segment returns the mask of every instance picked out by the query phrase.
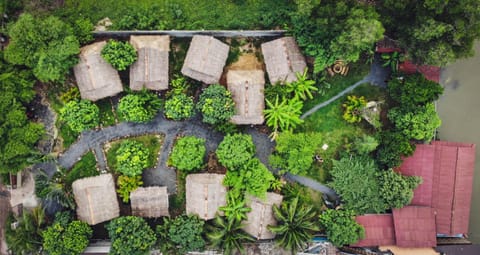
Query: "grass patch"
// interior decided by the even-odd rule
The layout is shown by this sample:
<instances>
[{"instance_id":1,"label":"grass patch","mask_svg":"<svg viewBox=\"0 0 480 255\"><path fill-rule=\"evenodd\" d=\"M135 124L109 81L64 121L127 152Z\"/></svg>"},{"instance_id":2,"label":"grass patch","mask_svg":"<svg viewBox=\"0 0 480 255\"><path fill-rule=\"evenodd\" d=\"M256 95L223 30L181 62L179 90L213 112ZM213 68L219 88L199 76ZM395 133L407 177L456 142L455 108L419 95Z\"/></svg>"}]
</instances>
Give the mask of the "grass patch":
<instances>
[{"instance_id":1,"label":"grass patch","mask_svg":"<svg viewBox=\"0 0 480 255\"><path fill-rule=\"evenodd\" d=\"M70 127L61 121L57 120L57 121L56 125L59 131L59 135L62 137L63 143L63 149L65 150L69 148L78 138L80 134L72 130L71 129Z\"/></svg>"},{"instance_id":2,"label":"grass patch","mask_svg":"<svg viewBox=\"0 0 480 255\"><path fill-rule=\"evenodd\" d=\"M157 162L157 158L165 135L144 135L142 136L132 137L111 142L106 150L107 165L110 170L115 171L117 162L116 159L116 153L119 148L122 141L125 140L132 140L140 142L144 144L149 150L150 154L148 160L148 168L154 167Z\"/></svg>"},{"instance_id":3,"label":"grass patch","mask_svg":"<svg viewBox=\"0 0 480 255\"><path fill-rule=\"evenodd\" d=\"M105 127L106 126L111 126L115 124L116 124L115 117L115 113L114 115L112 104L110 99L104 99L97 102L96 103L96 104L99 108L99 117L101 126Z\"/></svg>"},{"instance_id":4,"label":"grass patch","mask_svg":"<svg viewBox=\"0 0 480 255\"><path fill-rule=\"evenodd\" d=\"M66 178L66 182L67 186L71 186L72 184L75 180L83 178L92 176L96 176L100 174L96 167L96 159L93 153L94 152L88 151L68 172Z\"/></svg>"},{"instance_id":5,"label":"grass patch","mask_svg":"<svg viewBox=\"0 0 480 255\"><path fill-rule=\"evenodd\" d=\"M177 170L177 192L169 197L169 207L170 215L173 217L180 215L185 211L186 205L186 187L185 189L186 181L186 174L182 172L179 170Z\"/></svg>"}]
</instances>

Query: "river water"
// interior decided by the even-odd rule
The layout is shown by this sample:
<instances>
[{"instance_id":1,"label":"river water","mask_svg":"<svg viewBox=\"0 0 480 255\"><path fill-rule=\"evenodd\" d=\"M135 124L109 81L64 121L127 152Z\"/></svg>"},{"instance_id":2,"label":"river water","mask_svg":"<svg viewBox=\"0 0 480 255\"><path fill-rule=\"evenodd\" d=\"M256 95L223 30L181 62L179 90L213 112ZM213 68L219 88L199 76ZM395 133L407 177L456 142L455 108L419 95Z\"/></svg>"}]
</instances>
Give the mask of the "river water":
<instances>
[{"instance_id":1,"label":"river water","mask_svg":"<svg viewBox=\"0 0 480 255\"><path fill-rule=\"evenodd\" d=\"M480 243L480 42L476 42L475 47L476 53L474 57L460 60L448 66L442 71L440 83L444 86L445 90L443 95L438 101L437 108L439 115L442 120L442 125L439 129L439 138L443 140L474 143L477 144L475 172L469 232L469 239L475 243Z\"/></svg>"}]
</instances>

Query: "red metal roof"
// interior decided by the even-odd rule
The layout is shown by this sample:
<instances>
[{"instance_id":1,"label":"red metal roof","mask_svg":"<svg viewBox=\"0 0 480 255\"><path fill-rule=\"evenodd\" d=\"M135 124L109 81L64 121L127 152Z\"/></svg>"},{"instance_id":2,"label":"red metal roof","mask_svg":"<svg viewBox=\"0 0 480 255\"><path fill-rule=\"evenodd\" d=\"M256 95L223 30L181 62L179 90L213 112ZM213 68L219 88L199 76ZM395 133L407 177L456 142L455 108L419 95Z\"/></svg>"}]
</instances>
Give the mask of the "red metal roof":
<instances>
[{"instance_id":1,"label":"red metal roof","mask_svg":"<svg viewBox=\"0 0 480 255\"><path fill-rule=\"evenodd\" d=\"M411 203L413 205L430 206L435 209L436 215L436 232L449 235L464 234L468 233L468 224L470 211L472 191L474 165L475 161L475 145L469 144L436 141L429 145L418 145L414 155L406 159L398 171L406 175L416 175L422 177L423 182L414 192L414 197Z\"/></svg>"},{"instance_id":2,"label":"red metal roof","mask_svg":"<svg viewBox=\"0 0 480 255\"><path fill-rule=\"evenodd\" d=\"M408 60L401 63L400 63L399 67L399 71L400 71L406 74L413 74L417 72L423 74L426 79L433 81L438 83L440 79L440 71L441 71L440 67L425 65L417 65Z\"/></svg>"},{"instance_id":3,"label":"red metal roof","mask_svg":"<svg viewBox=\"0 0 480 255\"><path fill-rule=\"evenodd\" d=\"M396 245L400 247L436 247L435 215L433 208L421 206L407 206L401 209L393 209L393 218L395 230L396 241Z\"/></svg>"},{"instance_id":4,"label":"red metal roof","mask_svg":"<svg viewBox=\"0 0 480 255\"><path fill-rule=\"evenodd\" d=\"M375 51L378 53L386 53L399 52L403 51L401 49L395 41L387 37L383 37L385 38L377 42L376 45Z\"/></svg>"},{"instance_id":5,"label":"red metal roof","mask_svg":"<svg viewBox=\"0 0 480 255\"><path fill-rule=\"evenodd\" d=\"M392 214L367 214L367 215L356 216L356 221L364 227L365 231L365 238L361 240L357 243L351 246L365 247L385 245L395 245L395 237L393 219Z\"/></svg>"}]
</instances>

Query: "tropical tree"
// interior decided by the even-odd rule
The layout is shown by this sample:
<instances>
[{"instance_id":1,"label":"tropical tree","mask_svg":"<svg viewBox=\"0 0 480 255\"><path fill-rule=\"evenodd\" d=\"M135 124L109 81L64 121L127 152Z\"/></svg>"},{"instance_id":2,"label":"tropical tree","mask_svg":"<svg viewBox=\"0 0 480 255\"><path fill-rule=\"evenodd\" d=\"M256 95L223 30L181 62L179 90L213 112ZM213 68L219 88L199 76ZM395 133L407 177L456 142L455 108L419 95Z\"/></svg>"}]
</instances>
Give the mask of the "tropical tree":
<instances>
[{"instance_id":1,"label":"tropical tree","mask_svg":"<svg viewBox=\"0 0 480 255\"><path fill-rule=\"evenodd\" d=\"M197 105L197 109L201 112L203 117L202 121L208 124L216 125L221 124L229 120L235 113L235 105L230 92L222 86L217 84L215 84L207 87L202 93L199 98Z\"/></svg>"},{"instance_id":2,"label":"tropical tree","mask_svg":"<svg viewBox=\"0 0 480 255\"><path fill-rule=\"evenodd\" d=\"M383 131L380 135L380 143L376 155L377 162L384 168L393 168L398 166L403 162L402 158L413 154L415 150L415 144L411 143L409 138L402 133L395 130L391 130L387 131Z\"/></svg>"},{"instance_id":3,"label":"tropical tree","mask_svg":"<svg viewBox=\"0 0 480 255\"><path fill-rule=\"evenodd\" d=\"M209 226L209 230L206 235L208 239L214 247L217 247L223 250L223 254L234 254L236 250L242 254L245 252L243 245L244 242L250 241L254 241L254 238L244 232L242 229L244 225L238 220L234 218L227 218L221 217L217 215L214 219L212 225Z\"/></svg>"},{"instance_id":4,"label":"tropical tree","mask_svg":"<svg viewBox=\"0 0 480 255\"><path fill-rule=\"evenodd\" d=\"M143 255L150 251L151 247L156 243L156 237L154 232L143 218L134 216L124 216L113 219L107 226L107 231L112 243L111 247L110 254L115 255L121 255L125 254L134 255Z\"/></svg>"},{"instance_id":5,"label":"tropical tree","mask_svg":"<svg viewBox=\"0 0 480 255\"><path fill-rule=\"evenodd\" d=\"M116 171L124 175L132 177L141 174L145 168L149 167L148 161L150 153L149 149L142 143L137 141L131 140L126 140L121 142L120 146L116 152Z\"/></svg>"},{"instance_id":6,"label":"tropical tree","mask_svg":"<svg viewBox=\"0 0 480 255\"><path fill-rule=\"evenodd\" d=\"M231 134L226 135L222 141L218 146L216 152L219 162L230 170L235 170L243 166L255 155L256 149L251 136L247 134L242 134L236 133L238 134L229 135Z\"/></svg>"},{"instance_id":7,"label":"tropical tree","mask_svg":"<svg viewBox=\"0 0 480 255\"><path fill-rule=\"evenodd\" d=\"M282 203L280 207L274 205L273 208L274 216L278 222L276 226L268 226L268 229L273 233L277 235L276 242L281 246L291 251L291 254L295 254L299 250L305 248L307 242L311 240L314 232L319 230L319 229L316 223L316 218L317 214L312 206L300 203L298 197L294 197L291 201Z\"/></svg>"},{"instance_id":8,"label":"tropical tree","mask_svg":"<svg viewBox=\"0 0 480 255\"><path fill-rule=\"evenodd\" d=\"M204 166L204 159L206 152L205 139L194 137L196 136L185 136L177 140L173 148L169 159L169 163L178 169L184 171L189 172L199 170Z\"/></svg>"},{"instance_id":9,"label":"tropical tree","mask_svg":"<svg viewBox=\"0 0 480 255\"><path fill-rule=\"evenodd\" d=\"M117 182L118 189L117 190L118 195L122 198L123 203L128 203L130 198L130 193L135 190L142 185L143 185L142 177L140 175L131 177L126 175L122 175L118 177Z\"/></svg>"},{"instance_id":10,"label":"tropical tree","mask_svg":"<svg viewBox=\"0 0 480 255\"><path fill-rule=\"evenodd\" d=\"M218 209L223 212L228 221L233 220L239 221L240 222L243 220L247 220L247 213L251 211L251 208L246 206L246 203L244 199L240 198L233 192L228 191L230 192L227 192L227 202L226 206L222 206Z\"/></svg>"},{"instance_id":11,"label":"tropical tree","mask_svg":"<svg viewBox=\"0 0 480 255\"><path fill-rule=\"evenodd\" d=\"M102 50L101 53L102 58L107 62L111 64L114 68L120 71L126 70L129 66L135 62L137 58L137 54L135 48L128 42L123 42L115 40L109 40Z\"/></svg>"},{"instance_id":12,"label":"tropical tree","mask_svg":"<svg viewBox=\"0 0 480 255\"><path fill-rule=\"evenodd\" d=\"M36 207L31 212L27 211L23 211L21 218L16 219L12 216L9 217L5 226L5 237L9 250L15 254L27 255L28 254L41 254L42 236L43 229L45 228L46 222L44 210L40 207ZM12 228L12 223L18 222L15 229Z\"/></svg>"},{"instance_id":13,"label":"tropical tree","mask_svg":"<svg viewBox=\"0 0 480 255\"><path fill-rule=\"evenodd\" d=\"M175 95L165 101L164 113L167 118L175 120L180 120L187 119L193 116L195 107L194 106L193 98L188 96L184 94L178 94L180 95Z\"/></svg>"},{"instance_id":14,"label":"tropical tree","mask_svg":"<svg viewBox=\"0 0 480 255\"><path fill-rule=\"evenodd\" d=\"M85 130L93 128L99 125L99 109L97 105L88 100L81 100L79 101L71 101L66 104L60 111L60 117L70 128L72 130L79 133Z\"/></svg>"},{"instance_id":15,"label":"tropical tree","mask_svg":"<svg viewBox=\"0 0 480 255\"><path fill-rule=\"evenodd\" d=\"M390 109L388 113L388 118L395 126L395 128L408 138L418 140L425 141L429 142L433 137L437 128L441 125L441 121L435 109L435 106L431 103L424 106L418 106L414 111L410 111L397 107Z\"/></svg>"},{"instance_id":16,"label":"tropical tree","mask_svg":"<svg viewBox=\"0 0 480 255\"><path fill-rule=\"evenodd\" d=\"M424 106L429 103L433 102L438 99L443 92L443 87L436 82L428 80L421 74L417 73L418 74L408 75L403 77L403 79L393 79L388 82L387 91L391 98L403 109L410 111L414 110L417 106Z\"/></svg>"},{"instance_id":17,"label":"tropical tree","mask_svg":"<svg viewBox=\"0 0 480 255\"><path fill-rule=\"evenodd\" d=\"M228 171L224 180L224 185L232 188L236 194L241 193L244 191L249 194L261 198L265 198L267 192L270 188L272 183L275 179L272 173L268 170L264 164L260 162L257 158L254 158L245 163L245 165L235 171L233 170Z\"/></svg>"},{"instance_id":18,"label":"tropical tree","mask_svg":"<svg viewBox=\"0 0 480 255\"><path fill-rule=\"evenodd\" d=\"M202 236L204 225L205 222L195 215L182 215L175 218L176 219L165 218L163 225L157 225L156 231L162 252L170 254L172 253L181 254L185 254L190 251L202 251L205 246L205 241Z\"/></svg>"},{"instance_id":19,"label":"tropical tree","mask_svg":"<svg viewBox=\"0 0 480 255\"><path fill-rule=\"evenodd\" d=\"M87 223L80 221L72 221L67 224L61 224L60 222L56 222L51 226L46 229L43 233L43 247L47 254L52 255L76 255L80 254L87 248L88 244L93 232L91 228Z\"/></svg>"},{"instance_id":20,"label":"tropical tree","mask_svg":"<svg viewBox=\"0 0 480 255\"><path fill-rule=\"evenodd\" d=\"M58 204L67 209L75 209L75 204L72 191L66 184L66 173L60 169L51 178L42 170L39 171L35 177L35 192L37 197L43 199L44 204L47 209L51 205Z\"/></svg>"},{"instance_id":21,"label":"tropical tree","mask_svg":"<svg viewBox=\"0 0 480 255\"><path fill-rule=\"evenodd\" d=\"M273 103L266 99L267 109L264 110L265 117L267 126L273 129L273 133L271 134L272 140L276 139L279 131L290 131L300 124L304 122L300 117L303 105L301 101L293 99L289 100L282 99L280 103L278 96Z\"/></svg>"},{"instance_id":22,"label":"tropical tree","mask_svg":"<svg viewBox=\"0 0 480 255\"><path fill-rule=\"evenodd\" d=\"M299 73L296 73L297 80L286 84L287 90L287 92L292 93L294 94L293 98L299 100L303 100L312 99L313 97L312 92L314 91L318 91L318 89L315 85L315 81L313 80L309 80L307 76L307 71L308 69L306 68L303 73L297 72Z\"/></svg>"},{"instance_id":23,"label":"tropical tree","mask_svg":"<svg viewBox=\"0 0 480 255\"><path fill-rule=\"evenodd\" d=\"M127 95L119 100L118 110L121 118L127 121L138 122L147 122L152 120L161 108L162 101L154 94L145 90L141 91L142 92Z\"/></svg>"},{"instance_id":24,"label":"tropical tree","mask_svg":"<svg viewBox=\"0 0 480 255\"><path fill-rule=\"evenodd\" d=\"M390 169L389 170L381 171L377 172L378 179L380 186L380 194L383 199L389 208L401 208L409 204L413 198L413 191L422 181L422 177L412 176L405 176Z\"/></svg>"},{"instance_id":25,"label":"tropical tree","mask_svg":"<svg viewBox=\"0 0 480 255\"><path fill-rule=\"evenodd\" d=\"M364 238L365 232L363 227L355 221L355 213L350 210L340 210L326 209L319 217L320 223L325 230L329 241L337 247L341 247L348 244L352 244L356 243L360 239Z\"/></svg>"},{"instance_id":26,"label":"tropical tree","mask_svg":"<svg viewBox=\"0 0 480 255\"><path fill-rule=\"evenodd\" d=\"M385 62L381 65L385 67L390 67L393 73L396 73L398 70L399 63L404 61L405 59L405 57L403 53L396 51L392 53L385 53L381 55L381 59Z\"/></svg>"},{"instance_id":27,"label":"tropical tree","mask_svg":"<svg viewBox=\"0 0 480 255\"><path fill-rule=\"evenodd\" d=\"M365 107L367 103L365 98L362 96L358 97L353 95L349 96L347 96L347 101L346 101L341 105L345 108L344 109L343 119L349 123L357 123L361 121L362 119L362 111Z\"/></svg>"}]
</instances>

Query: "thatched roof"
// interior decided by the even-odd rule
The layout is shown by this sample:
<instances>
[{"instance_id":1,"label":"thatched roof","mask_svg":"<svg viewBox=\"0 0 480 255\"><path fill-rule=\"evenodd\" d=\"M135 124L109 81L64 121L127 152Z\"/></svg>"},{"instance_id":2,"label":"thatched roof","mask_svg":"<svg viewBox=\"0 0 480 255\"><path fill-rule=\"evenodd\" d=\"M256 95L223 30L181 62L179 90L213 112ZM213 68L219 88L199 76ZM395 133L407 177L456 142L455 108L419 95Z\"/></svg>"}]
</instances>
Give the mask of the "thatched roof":
<instances>
[{"instance_id":1,"label":"thatched roof","mask_svg":"<svg viewBox=\"0 0 480 255\"><path fill-rule=\"evenodd\" d=\"M284 37L279 39L278 39L262 44L261 47L267 72L269 77L270 83L274 84L278 82L282 83L296 81L296 72L303 72L306 67L305 59L295 41L293 37Z\"/></svg>"},{"instance_id":2,"label":"thatched roof","mask_svg":"<svg viewBox=\"0 0 480 255\"><path fill-rule=\"evenodd\" d=\"M124 90L118 73L114 68L101 57L101 51L106 43L105 40L82 47L79 58L79 62L74 68L74 72L81 96L84 99L95 101L106 97L113 96Z\"/></svg>"},{"instance_id":3,"label":"thatched roof","mask_svg":"<svg viewBox=\"0 0 480 255\"><path fill-rule=\"evenodd\" d=\"M229 51L229 46L210 36L205 36L195 35L192 40L185 59L181 72L186 76L203 82L207 84L211 84L218 83L227 59Z\"/></svg>"},{"instance_id":4,"label":"thatched roof","mask_svg":"<svg viewBox=\"0 0 480 255\"><path fill-rule=\"evenodd\" d=\"M258 239L272 239L276 236L266 228L269 225L276 225L277 223L276 219L274 218L273 209L274 204L278 206L282 203L283 196L271 192L267 192L266 199L262 200L253 196L249 197L247 201L247 205L252 209L247 215L247 219L248 220L244 221L245 226L243 228L244 231Z\"/></svg>"},{"instance_id":5,"label":"thatched roof","mask_svg":"<svg viewBox=\"0 0 480 255\"><path fill-rule=\"evenodd\" d=\"M169 216L169 210L168 212L169 204L169 199L167 191L167 187L160 187L147 187L145 188L141 187L130 193L131 206L133 215L143 217L149 217L154 218L164 216Z\"/></svg>"},{"instance_id":6,"label":"thatched roof","mask_svg":"<svg viewBox=\"0 0 480 255\"><path fill-rule=\"evenodd\" d=\"M141 90L145 88L153 90L164 90L168 89L168 78L169 56L169 47L170 39L168 35L164 36L131 36L130 43L136 48L138 57L137 59L130 68L130 88L133 90Z\"/></svg>"},{"instance_id":7,"label":"thatched roof","mask_svg":"<svg viewBox=\"0 0 480 255\"><path fill-rule=\"evenodd\" d=\"M228 89L232 94L236 109L236 114L231 118L231 122L238 124L261 124L264 122L263 111L265 107L264 102L264 72L261 70L230 70L227 74L227 79Z\"/></svg>"},{"instance_id":8,"label":"thatched roof","mask_svg":"<svg viewBox=\"0 0 480 255\"><path fill-rule=\"evenodd\" d=\"M196 214L201 218L205 220L213 219L219 207L226 205L226 189L223 185L223 180L226 175L214 174L189 174L186 179L186 210L187 214Z\"/></svg>"},{"instance_id":9,"label":"thatched roof","mask_svg":"<svg viewBox=\"0 0 480 255\"><path fill-rule=\"evenodd\" d=\"M98 176L79 179L72 183L72 187L77 207L77 215L79 219L86 222L91 225L93 225L110 220L119 216L119 206L115 190L115 186L113 178L111 174L103 174Z\"/></svg>"}]
</instances>

